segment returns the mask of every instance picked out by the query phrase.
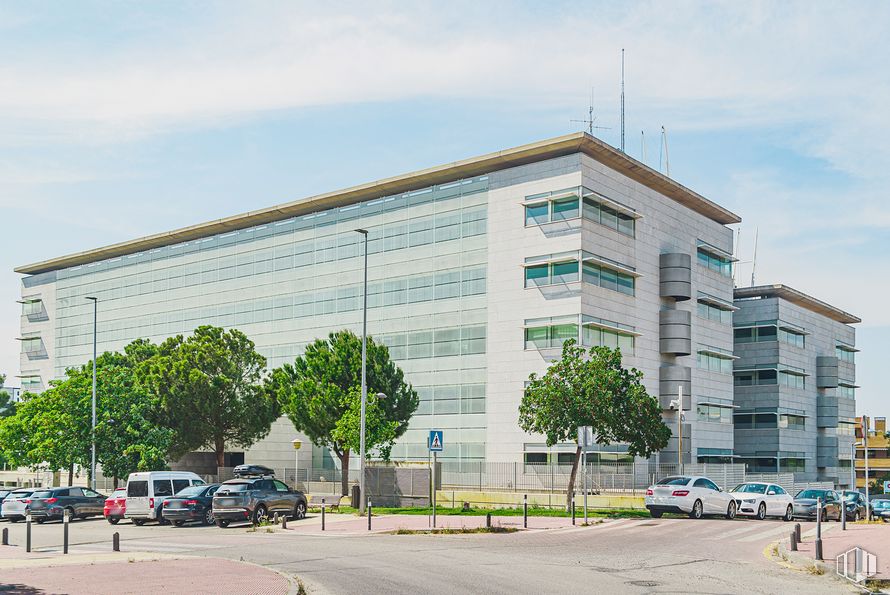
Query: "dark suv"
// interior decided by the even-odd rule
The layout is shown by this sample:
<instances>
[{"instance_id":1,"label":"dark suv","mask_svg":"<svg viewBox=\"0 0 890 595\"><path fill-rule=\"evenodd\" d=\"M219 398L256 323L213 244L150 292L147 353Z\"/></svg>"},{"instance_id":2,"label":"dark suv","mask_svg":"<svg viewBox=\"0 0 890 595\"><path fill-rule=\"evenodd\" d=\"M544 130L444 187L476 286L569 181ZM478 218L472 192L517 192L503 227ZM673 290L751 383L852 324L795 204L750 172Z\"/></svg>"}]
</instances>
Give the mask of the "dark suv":
<instances>
[{"instance_id":1,"label":"dark suv","mask_svg":"<svg viewBox=\"0 0 890 595\"><path fill-rule=\"evenodd\" d=\"M235 472L240 477L223 482L214 495L212 506L214 519L218 527L226 528L231 522L249 522L257 524L277 513L280 516L289 516L295 519L305 518L307 507L306 496L301 492L293 490L284 483L274 477L269 469L256 466L236 467Z\"/></svg>"},{"instance_id":2,"label":"dark suv","mask_svg":"<svg viewBox=\"0 0 890 595\"><path fill-rule=\"evenodd\" d=\"M86 487L66 487L62 488L50 488L34 491L30 496L30 500L26 509L38 523L53 519L63 520L64 510L69 510L69 519L84 518L102 515L106 497Z\"/></svg>"}]
</instances>

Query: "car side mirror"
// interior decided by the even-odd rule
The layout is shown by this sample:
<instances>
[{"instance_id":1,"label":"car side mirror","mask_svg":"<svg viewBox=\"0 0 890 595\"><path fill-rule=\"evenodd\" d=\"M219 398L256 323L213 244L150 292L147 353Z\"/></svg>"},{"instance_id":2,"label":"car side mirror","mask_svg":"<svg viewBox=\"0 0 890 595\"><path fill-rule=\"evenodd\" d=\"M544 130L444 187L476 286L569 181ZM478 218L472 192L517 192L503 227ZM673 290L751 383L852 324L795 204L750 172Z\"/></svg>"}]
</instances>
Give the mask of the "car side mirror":
<instances>
[{"instance_id":1,"label":"car side mirror","mask_svg":"<svg viewBox=\"0 0 890 595\"><path fill-rule=\"evenodd\" d=\"M773 490L769 490L771 491L768 491L767 495L776 495L776 492Z\"/></svg>"}]
</instances>

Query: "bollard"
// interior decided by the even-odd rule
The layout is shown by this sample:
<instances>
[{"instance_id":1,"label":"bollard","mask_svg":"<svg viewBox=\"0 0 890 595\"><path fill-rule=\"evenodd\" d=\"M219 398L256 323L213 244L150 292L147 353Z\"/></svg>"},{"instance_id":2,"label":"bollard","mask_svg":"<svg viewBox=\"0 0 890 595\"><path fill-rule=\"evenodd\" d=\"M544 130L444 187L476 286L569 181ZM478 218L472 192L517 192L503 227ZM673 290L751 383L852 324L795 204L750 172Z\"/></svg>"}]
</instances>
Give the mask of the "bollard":
<instances>
[{"instance_id":1,"label":"bollard","mask_svg":"<svg viewBox=\"0 0 890 595\"><path fill-rule=\"evenodd\" d=\"M796 540L799 544L802 541L801 536L801 527L800 523L796 523L794 527L794 529L796 536Z\"/></svg>"},{"instance_id":2,"label":"bollard","mask_svg":"<svg viewBox=\"0 0 890 595\"><path fill-rule=\"evenodd\" d=\"M9 545L8 532L8 528L4 528L2 532L2 545L7 546Z\"/></svg>"},{"instance_id":3,"label":"bollard","mask_svg":"<svg viewBox=\"0 0 890 595\"><path fill-rule=\"evenodd\" d=\"M821 524L822 520L822 502L821 498L817 498L816 525L815 555L815 560L823 560L822 553Z\"/></svg>"},{"instance_id":4,"label":"bollard","mask_svg":"<svg viewBox=\"0 0 890 595\"><path fill-rule=\"evenodd\" d=\"M26 516L26 552L29 553L31 552L31 516L30 511Z\"/></svg>"},{"instance_id":5,"label":"bollard","mask_svg":"<svg viewBox=\"0 0 890 595\"><path fill-rule=\"evenodd\" d=\"M63 554L68 554L69 538L69 512L66 508L63 513Z\"/></svg>"},{"instance_id":6,"label":"bollard","mask_svg":"<svg viewBox=\"0 0 890 595\"><path fill-rule=\"evenodd\" d=\"M281 520L281 528L283 529L287 529L287 515L282 515ZM296 516L295 519L296 521Z\"/></svg>"},{"instance_id":7,"label":"bollard","mask_svg":"<svg viewBox=\"0 0 890 595\"><path fill-rule=\"evenodd\" d=\"M528 508L527 499L527 495L528 494L524 495L523 510L523 524L524 528L527 528Z\"/></svg>"},{"instance_id":8,"label":"bollard","mask_svg":"<svg viewBox=\"0 0 890 595\"><path fill-rule=\"evenodd\" d=\"M321 505L321 530L324 531L325 529L325 511L326 507L325 500L323 497Z\"/></svg>"},{"instance_id":9,"label":"bollard","mask_svg":"<svg viewBox=\"0 0 890 595\"><path fill-rule=\"evenodd\" d=\"M279 515L276 511L273 516L273 524L278 525L279 523Z\"/></svg>"},{"instance_id":10,"label":"bollard","mask_svg":"<svg viewBox=\"0 0 890 595\"><path fill-rule=\"evenodd\" d=\"M368 500L367 512L368 510L368 531L371 531L372 505L370 498Z\"/></svg>"},{"instance_id":11,"label":"bollard","mask_svg":"<svg viewBox=\"0 0 890 595\"><path fill-rule=\"evenodd\" d=\"M794 531L793 530L790 534L790 550L793 551L798 551L798 543L797 545L796 535Z\"/></svg>"},{"instance_id":12,"label":"bollard","mask_svg":"<svg viewBox=\"0 0 890 595\"><path fill-rule=\"evenodd\" d=\"M120 551L120 536L118 532L115 532L112 537L112 547L113 551L118 552Z\"/></svg>"},{"instance_id":13,"label":"bollard","mask_svg":"<svg viewBox=\"0 0 890 595\"><path fill-rule=\"evenodd\" d=\"M576 515L574 498L571 505L571 511L572 525L574 526L576 523Z\"/></svg>"},{"instance_id":14,"label":"bollard","mask_svg":"<svg viewBox=\"0 0 890 595\"><path fill-rule=\"evenodd\" d=\"M841 527L842 531L846 531L846 506L844 502L842 500L841 507L841 522L842 526Z\"/></svg>"},{"instance_id":15,"label":"bollard","mask_svg":"<svg viewBox=\"0 0 890 595\"><path fill-rule=\"evenodd\" d=\"M815 559L823 562L822 543L821 538L817 538L815 542Z\"/></svg>"},{"instance_id":16,"label":"bollard","mask_svg":"<svg viewBox=\"0 0 890 595\"><path fill-rule=\"evenodd\" d=\"M488 512L486 515L486 528L491 528L491 512Z\"/></svg>"}]
</instances>

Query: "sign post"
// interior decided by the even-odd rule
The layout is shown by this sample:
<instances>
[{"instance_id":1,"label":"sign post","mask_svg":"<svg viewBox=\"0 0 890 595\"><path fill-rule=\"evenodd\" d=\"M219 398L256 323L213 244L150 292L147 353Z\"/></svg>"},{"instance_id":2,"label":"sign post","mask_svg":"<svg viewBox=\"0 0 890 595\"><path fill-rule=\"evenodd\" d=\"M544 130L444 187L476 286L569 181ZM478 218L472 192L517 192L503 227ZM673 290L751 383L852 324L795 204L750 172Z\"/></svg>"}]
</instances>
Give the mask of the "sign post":
<instances>
[{"instance_id":1,"label":"sign post","mask_svg":"<svg viewBox=\"0 0 890 595\"><path fill-rule=\"evenodd\" d=\"M295 453L295 465L294 486L294 490L297 491L298 489L298 474L299 452L300 447L301 448L302 444L301 440L295 438L292 443Z\"/></svg>"},{"instance_id":2,"label":"sign post","mask_svg":"<svg viewBox=\"0 0 890 595\"><path fill-rule=\"evenodd\" d=\"M432 455L431 481L432 487L431 497L432 509L432 527L436 529L436 492L437 488L436 473L437 453L444 451L444 434L442 430L429 430L428 448Z\"/></svg>"}]
</instances>

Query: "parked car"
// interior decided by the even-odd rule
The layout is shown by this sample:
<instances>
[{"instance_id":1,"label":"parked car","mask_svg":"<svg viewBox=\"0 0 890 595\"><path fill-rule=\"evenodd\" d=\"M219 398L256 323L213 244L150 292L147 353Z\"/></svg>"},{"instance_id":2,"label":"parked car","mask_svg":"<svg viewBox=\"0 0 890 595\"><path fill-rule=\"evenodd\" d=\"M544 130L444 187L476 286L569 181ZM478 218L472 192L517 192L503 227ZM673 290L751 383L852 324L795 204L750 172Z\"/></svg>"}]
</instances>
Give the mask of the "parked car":
<instances>
[{"instance_id":1,"label":"parked car","mask_svg":"<svg viewBox=\"0 0 890 595\"><path fill-rule=\"evenodd\" d=\"M234 471L239 477L222 483L213 498L213 514L218 527L225 528L232 522L250 522L258 524L268 517L275 514L290 516L295 519L305 518L307 507L307 499L303 493L292 489L282 482L274 478L270 469L259 466L245 466L236 467Z\"/></svg>"},{"instance_id":2,"label":"parked car","mask_svg":"<svg viewBox=\"0 0 890 595\"><path fill-rule=\"evenodd\" d=\"M659 518L665 513L684 513L695 519L699 519L706 515L723 515L729 519L735 518L737 511L737 502L734 496L721 490L716 483L706 477L696 476L672 476L662 479L646 490L645 504L652 517Z\"/></svg>"},{"instance_id":3,"label":"parked car","mask_svg":"<svg viewBox=\"0 0 890 595\"><path fill-rule=\"evenodd\" d=\"M204 481L195 473L178 471L152 471L131 473L128 478L127 488L125 517L131 519L136 526L141 526L150 520L156 520L161 524L167 524L163 518L162 505L164 498L170 497L184 488L194 485L205 485Z\"/></svg>"},{"instance_id":4,"label":"parked car","mask_svg":"<svg viewBox=\"0 0 890 595\"><path fill-rule=\"evenodd\" d=\"M818 499L821 498L822 512L821 518L825 521L832 520L841 521L841 499L838 493L833 490L821 489L806 489L801 491L795 496L793 504L794 509L793 516L796 519L815 520L818 508Z\"/></svg>"},{"instance_id":5,"label":"parked car","mask_svg":"<svg viewBox=\"0 0 890 595\"><path fill-rule=\"evenodd\" d=\"M103 505L106 497L88 488L70 486L66 487L50 488L34 491L30 496L26 508L36 522L40 524L48 520L62 520L66 509L69 515L69 520L83 519L102 514Z\"/></svg>"},{"instance_id":6,"label":"parked car","mask_svg":"<svg viewBox=\"0 0 890 595\"><path fill-rule=\"evenodd\" d=\"M113 492L104 502L103 515L110 524L115 525L125 517L126 507L126 502L127 488L116 488Z\"/></svg>"},{"instance_id":7,"label":"parked car","mask_svg":"<svg viewBox=\"0 0 890 595\"><path fill-rule=\"evenodd\" d=\"M3 500L7 497L10 492L10 490L0 490L0 509L2 509L2 504ZM3 520L2 516L0 516L0 520Z\"/></svg>"},{"instance_id":8,"label":"parked car","mask_svg":"<svg viewBox=\"0 0 890 595\"><path fill-rule=\"evenodd\" d=\"M176 526L181 526L190 521L197 521L205 525L214 524L215 520L213 513L213 496L221 484L210 484L208 485L194 485L181 490L174 496L163 500L163 518L171 522Z\"/></svg>"},{"instance_id":9,"label":"parked car","mask_svg":"<svg viewBox=\"0 0 890 595\"><path fill-rule=\"evenodd\" d=\"M5 518L14 523L25 519L26 509L30 495L35 491L33 488L21 488L12 491L5 497L0 508L0 517Z\"/></svg>"},{"instance_id":10,"label":"parked car","mask_svg":"<svg viewBox=\"0 0 890 595\"><path fill-rule=\"evenodd\" d=\"M867 504L864 495L857 491L850 490L846 490L842 492L847 519L856 522L867 517Z\"/></svg>"},{"instance_id":11,"label":"parked car","mask_svg":"<svg viewBox=\"0 0 890 595\"><path fill-rule=\"evenodd\" d=\"M737 499L738 515L753 516L760 520L764 519L768 516L779 517L786 521L791 521L793 517L793 498L779 485L759 482L748 482L737 485L730 493Z\"/></svg>"},{"instance_id":12,"label":"parked car","mask_svg":"<svg viewBox=\"0 0 890 595\"><path fill-rule=\"evenodd\" d=\"M871 502L872 510L872 518L876 520L880 519L886 522L890 522L890 499L879 499Z\"/></svg>"}]
</instances>

